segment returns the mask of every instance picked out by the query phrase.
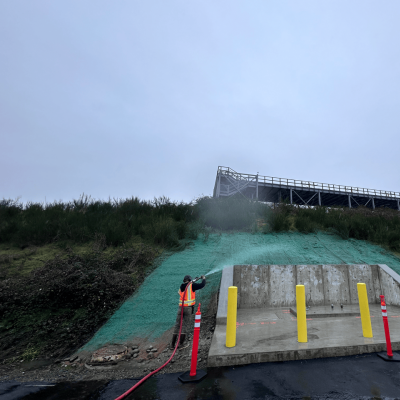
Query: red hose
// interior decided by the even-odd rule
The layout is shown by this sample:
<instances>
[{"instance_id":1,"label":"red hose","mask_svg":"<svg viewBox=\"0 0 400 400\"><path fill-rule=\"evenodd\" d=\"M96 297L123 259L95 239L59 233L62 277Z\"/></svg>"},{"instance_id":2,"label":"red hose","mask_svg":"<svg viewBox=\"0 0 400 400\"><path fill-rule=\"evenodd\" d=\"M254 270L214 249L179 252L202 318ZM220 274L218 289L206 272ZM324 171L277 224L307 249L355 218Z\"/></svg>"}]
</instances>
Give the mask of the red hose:
<instances>
[{"instance_id":1,"label":"red hose","mask_svg":"<svg viewBox=\"0 0 400 400\"><path fill-rule=\"evenodd\" d=\"M180 328L178 337L176 343L175 348L171 356L162 366L155 370L151 372L147 375L144 377L131 388L127 391L115 399L116 400L120 400L124 398L131 393L140 385L150 377L158 372L162 369L171 361L175 354L179 345L182 327L183 315L183 309L184 307L182 303L181 317L180 322ZM184 300L185 296L185 295L189 285L192 282L189 282L186 286L183 297Z\"/></svg>"}]
</instances>

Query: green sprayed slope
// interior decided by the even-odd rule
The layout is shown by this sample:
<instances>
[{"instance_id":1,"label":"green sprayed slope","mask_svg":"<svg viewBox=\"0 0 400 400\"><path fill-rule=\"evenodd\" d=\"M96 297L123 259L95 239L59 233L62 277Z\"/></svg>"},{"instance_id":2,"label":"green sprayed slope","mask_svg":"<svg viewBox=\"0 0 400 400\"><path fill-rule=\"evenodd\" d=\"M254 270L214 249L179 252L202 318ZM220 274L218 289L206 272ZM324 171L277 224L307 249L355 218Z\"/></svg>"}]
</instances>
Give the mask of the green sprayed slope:
<instances>
[{"instance_id":1,"label":"green sprayed slope","mask_svg":"<svg viewBox=\"0 0 400 400\"><path fill-rule=\"evenodd\" d=\"M344 240L337 236L325 233L310 234L306 235L298 233L262 234L238 233L234 234L210 235L208 242L198 239L193 246L166 259L145 281L137 292L122 305L84 348L84 350L94 350L108 343L123 343L134 337L147 337L154 340L174 325L178 304L178 291L184 275L189 274L193 277L213 272L207 280L207 286L196 294L197 301L206 307L213 291L219 286L223 265L247 264L386 264L400 274L400 259L382 248L363 241L351 240Z\"/></svg>"}]
</instances>

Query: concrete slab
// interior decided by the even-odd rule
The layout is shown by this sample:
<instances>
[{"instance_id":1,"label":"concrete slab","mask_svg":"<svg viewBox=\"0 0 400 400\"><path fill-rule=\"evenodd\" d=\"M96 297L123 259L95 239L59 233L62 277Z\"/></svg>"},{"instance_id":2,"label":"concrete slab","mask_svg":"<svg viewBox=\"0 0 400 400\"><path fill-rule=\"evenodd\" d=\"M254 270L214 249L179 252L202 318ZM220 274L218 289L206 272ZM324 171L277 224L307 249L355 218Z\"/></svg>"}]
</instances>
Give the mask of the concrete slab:
<instances>
[{"instance_id":1,"label":"concrete slab","mask_svg":"<svg viewBox=\"0 0 400 400\"><path fill-rule=\"evenodd\" d=\"M357 316L314 318L307 318L308 334L308 343L297 343L297 320L290 312L290 308L255 308L251 309L239 308L237 316L237 346L228 349L225 344L226 325L217 325L213 338L208 359L208 367L237 365L253 363L281 361L351 355L382 351L386 350L386 345L380 306L370 303L370 311L374 338L366 338L362 337L361 319ZM400 350L400 307L392 306L388 308L389 321L393 350Z\"/></svg>"}]
</instances>

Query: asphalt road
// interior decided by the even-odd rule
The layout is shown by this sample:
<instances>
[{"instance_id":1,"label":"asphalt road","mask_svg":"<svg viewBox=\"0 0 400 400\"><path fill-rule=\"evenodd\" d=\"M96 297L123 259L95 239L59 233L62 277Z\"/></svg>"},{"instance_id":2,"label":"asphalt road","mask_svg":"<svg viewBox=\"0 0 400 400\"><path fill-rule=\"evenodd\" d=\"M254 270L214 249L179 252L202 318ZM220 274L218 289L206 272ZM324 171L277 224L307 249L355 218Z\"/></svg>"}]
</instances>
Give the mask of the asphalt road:
<instances>
[{"instance_id":1,"label":"asphalt road","mask_svg":"<svg viewBox=\"0 0 400 400\"><path fill-rule=\"evenodd\" d=\"M179 373L160 375L151 378L126 399L160 400L175 399L219 399L240 400L251 399L400 399L400 363L385 362L374 354L368 355L274 363L255 364L244 366L216 368L209 369L207 377L199 383L190 383L182 384L178 379ZM33 400L113 400L135 384L138 380L122 380L108 382L100 381L59 383L54 386L35 386L47 383L20 383L14 382L0 383L0 400L28 399Z\"/></svg>"}]
</instances>

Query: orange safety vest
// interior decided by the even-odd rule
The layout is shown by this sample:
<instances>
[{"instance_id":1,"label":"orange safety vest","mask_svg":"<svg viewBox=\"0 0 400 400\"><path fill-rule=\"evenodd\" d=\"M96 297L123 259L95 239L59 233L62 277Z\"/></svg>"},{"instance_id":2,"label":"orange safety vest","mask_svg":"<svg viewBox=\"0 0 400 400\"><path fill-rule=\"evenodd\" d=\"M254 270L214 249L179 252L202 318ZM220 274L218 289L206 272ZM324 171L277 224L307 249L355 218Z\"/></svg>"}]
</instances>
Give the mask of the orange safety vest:
<instances>
[{"instance_id":1,"label":"orange safety vest","mask_svg":"<svg viewBox=\"0 0 400 400\"><path fill-rule=\"evenodd\" d=\"M179 306L182 306L182 299L184 307L187 307L195 305L195 293L192 289L192 283L189 283L189 287L187 288L186 293L179 290L178 292L180 296L180 299ZM183 300L183 294L185 293L185 297Z\"/></svg>"}]
</instances>

